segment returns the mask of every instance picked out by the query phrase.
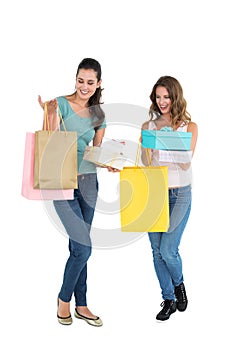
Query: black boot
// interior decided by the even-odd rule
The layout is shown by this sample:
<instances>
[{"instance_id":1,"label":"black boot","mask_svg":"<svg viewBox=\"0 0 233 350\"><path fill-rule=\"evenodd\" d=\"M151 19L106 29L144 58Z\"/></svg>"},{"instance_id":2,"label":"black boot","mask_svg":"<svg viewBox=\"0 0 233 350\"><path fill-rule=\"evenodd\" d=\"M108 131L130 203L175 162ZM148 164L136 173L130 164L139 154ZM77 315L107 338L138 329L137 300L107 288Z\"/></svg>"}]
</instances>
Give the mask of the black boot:
<instances>
[{"instance_id":1,"label":"black boot","mask_svg":"<svg viewBox=\"0 0 233 350\"><path fill-rule=\"evenodd\" d=\"M177 309L182 312L183 311L185 311L187 307L188 301L185 288L184 283L179 284L181 285L175 287L175 295L177 299L176 303L177 305Z\"/></svg>"},{"instance_id":2,"label":"black boot","mask_svg":"<svg viewBox=\"0 0 233 350\"><path fill-rule=\"evenodd\" d=\"M157 314L156 319L161 321L168 320L171 314L175 312L176 310L176 301L174 300L164 300L161 305L163 307L161 311Z\"/></svg>"}]
</instances>

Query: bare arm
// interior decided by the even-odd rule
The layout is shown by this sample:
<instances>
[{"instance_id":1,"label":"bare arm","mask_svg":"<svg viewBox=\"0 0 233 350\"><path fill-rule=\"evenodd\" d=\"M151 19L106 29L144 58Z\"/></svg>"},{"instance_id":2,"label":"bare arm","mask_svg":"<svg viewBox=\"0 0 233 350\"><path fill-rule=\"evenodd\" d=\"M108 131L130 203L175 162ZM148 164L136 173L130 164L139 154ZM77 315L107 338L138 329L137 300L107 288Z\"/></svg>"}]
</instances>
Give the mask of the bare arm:
<instances>
[{"instance_id":1,"label":"bare arm","mask_svg":"<svg viewBox=\"0 0 233 350\"><path fill-rule=\"evenodd\" d=\"M194 153L196 145L198 134L198 129L197 124L193 122L189 122L187 130L187 132L192 132L191 146L190 149L192 151L192 155L193 157ZM186 170L190 167L191 163L190 162L188 163L180 164L180 163L178 164L181 169Z\"/></svg>"},{"instance_id":2,"label":"bare arm","mask_svg":"<svg viewBox=\"0 0 233 350\"><path fill-rule=\"evenodd\" d=\"M104 136L105 132L105 128L101 129L96 130L95 135L93 141L93 146L100 146L102 144L102 140Z\"/></svg>"},{"instance_id":3,"label":"bare arm","mask_svg":"<svg viewBox=\"0 0 233 350\"><path fill-rule=\"evenodd\" d=\"M191 121L188 125L187 131L190 132L192 132L191 149L192 153L194 154L195 149L198 135L198 127L196 123L192 122Z\"/></svg>"},{"instance_id":4,"label":"bare arm","mask_svg":"<svg viewBox=\"0 0 233 350\"><path fill-rule=\"evenodd\" d=\"M141 157L142 163L146 166L150 165L151 161L152 153L151 155L152 150L150 149L146 149L148 148L141 147ZM141 130L148 130L149 124L149 122L145 122L142 126ZM143 137L140 137L140 143L142 138Z\"/></svg>"}]
</instances>

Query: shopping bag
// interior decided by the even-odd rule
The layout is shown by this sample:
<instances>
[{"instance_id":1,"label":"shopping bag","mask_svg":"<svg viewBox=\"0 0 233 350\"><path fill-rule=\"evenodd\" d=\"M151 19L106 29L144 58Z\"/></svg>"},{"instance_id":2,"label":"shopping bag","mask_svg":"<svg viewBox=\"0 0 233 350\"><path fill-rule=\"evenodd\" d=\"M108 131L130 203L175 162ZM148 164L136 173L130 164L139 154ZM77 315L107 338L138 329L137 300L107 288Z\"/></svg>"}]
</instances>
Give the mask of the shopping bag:
<instances>
[{"instance_id":1,"label":"shopping bag","mask_svg":"<svg viewBox=\"0 0 233 350\"><path fill-rule=\"evenodd\" d=\"M45 108L44 125L43 130L37 131L35 133L34 167L34 188L47 189L74 189L78 187L77 180L77 133L72 131L67 131L65 128L63 118L62 120L65 131L58 130L54 131L49 130L49 126L47 108ZM48 128L46 130L46 124Z\"/></svg>"},{"instance_id":2,"label":"shopping bag","mask_svg":"<svg viewBox=\"0 0 233 350\"><path fill-rule=\"evenodd\" d=\"M70 200L74 198L74 193L73 189L63 190L51 190L35 189L33 188L34 178L34 146L35 134L27 131L26 136L25 145L24 158L23 169L22 182L21 195L30 200Z\"/></svg>"},{"instance_id":3,"label":"shopping bag","mask_svg":"<svg viewBox=\"0 0 233 350\"><path fill-rule=\"evenodd\" d=\"M169 210L168 187L168 166L137 166L138 162L137 160L134 167L125 167L120 172L120 210L121 230L124 232L166 232L169 227Z\"/></svg>"}]
</instances>

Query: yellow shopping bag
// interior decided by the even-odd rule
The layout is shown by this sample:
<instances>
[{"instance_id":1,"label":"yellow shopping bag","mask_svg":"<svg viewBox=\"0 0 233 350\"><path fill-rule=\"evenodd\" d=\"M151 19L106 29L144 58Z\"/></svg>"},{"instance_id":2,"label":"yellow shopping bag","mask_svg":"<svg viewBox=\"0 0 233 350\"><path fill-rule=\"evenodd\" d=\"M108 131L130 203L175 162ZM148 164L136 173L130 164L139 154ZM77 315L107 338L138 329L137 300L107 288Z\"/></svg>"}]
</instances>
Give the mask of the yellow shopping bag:
<instances>
[{"instance_id":1,"label":"yellow shopping bag","mask_svg":"<svg viewBox=\"0 0 233 350\"><path fill-rule=\"evenodd\" d=\"M168 168L165 166L141 166L143 167L136 166L134 167L124 167L120 174L120 208L121 230L124 232L166 232L169 227L169 211L168 188Z\"/></svg>"}]
</instances>

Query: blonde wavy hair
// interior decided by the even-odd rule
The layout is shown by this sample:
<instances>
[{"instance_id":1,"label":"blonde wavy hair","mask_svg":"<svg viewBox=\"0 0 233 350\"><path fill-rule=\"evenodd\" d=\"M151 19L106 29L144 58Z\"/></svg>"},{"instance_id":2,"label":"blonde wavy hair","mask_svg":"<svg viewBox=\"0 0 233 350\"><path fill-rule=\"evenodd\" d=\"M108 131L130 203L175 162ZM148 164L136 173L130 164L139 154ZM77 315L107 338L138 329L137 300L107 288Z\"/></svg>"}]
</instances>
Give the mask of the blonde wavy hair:
<instances>
[{"instance_id":1,"label":"blonde wavy hair","mask_svg":"<svg viewBox=\"0 0 233 350\"><path fill-rule=\"evenodd\" d=\"M157 87L161 86L166 88L168 92L169 96L171 100L171 112L170 110L171 116L172 126L174 127L178 125L183 122L187 124L191 120L191 116L186 109L187 105L186 101L183 96L183 90L178 80L170 76L161 76L158 80L154 86L150 95L150 100L151 98L152 103L149 110L150 120L152 120L159 117L161 114L160 110L156 102L156 91Z\"/></svg>"}]
</instances>

